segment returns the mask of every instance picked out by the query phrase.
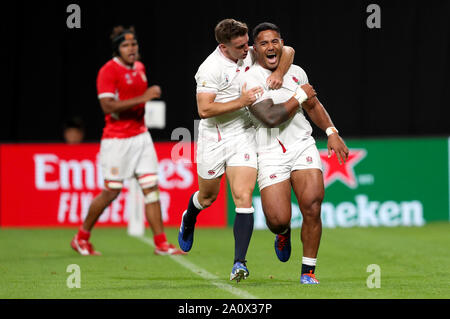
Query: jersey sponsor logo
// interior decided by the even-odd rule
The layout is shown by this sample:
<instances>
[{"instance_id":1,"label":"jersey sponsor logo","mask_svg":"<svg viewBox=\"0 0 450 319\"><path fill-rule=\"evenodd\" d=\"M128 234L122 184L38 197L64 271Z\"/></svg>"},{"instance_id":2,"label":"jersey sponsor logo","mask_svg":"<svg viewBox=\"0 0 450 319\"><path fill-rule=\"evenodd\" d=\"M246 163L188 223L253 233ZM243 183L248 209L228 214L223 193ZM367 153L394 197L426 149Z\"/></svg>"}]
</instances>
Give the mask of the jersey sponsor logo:
<instances>
[{"instance_id":1,"label":"jersey sponsor logo","mask_svg":"<svg viewBox=\"0 0 450 319\"><path fill-rule=\"evenodd\" d=\"M355 166L364 159L368 152L364 149L350 149L349 151L348 160L340 165L337 158L337 154L333 154L329 159L328 156L328 150L323 150L319 151L322 161L324 165L324 181L325 187L329 186L334 182L338 180L350 188L354 189L357 188L358 184L354 170Z\"/></svg>"},{"instance_id":2,"label":"jersey sponsor logo","mask_svg":"<svg viewBox=\"0 0 450 319\"><path fill-rule=\"evenodd\" d=\"M215 174L215 171L213 170L209 170L208 172L208 176L209 175L211 176Z\"/></svg>"},{"instance_id":3,"label":"jersey sponsor logo","mask_svg":"<svg viewBox=\"0 0 450 319\"><path fill-rule=\"evenodd\" d=\"M276 174L272 174L268 177L270 177L271 180L272 178L272 180L278 177L277 176Z\"/></svg>"}]
</instances>

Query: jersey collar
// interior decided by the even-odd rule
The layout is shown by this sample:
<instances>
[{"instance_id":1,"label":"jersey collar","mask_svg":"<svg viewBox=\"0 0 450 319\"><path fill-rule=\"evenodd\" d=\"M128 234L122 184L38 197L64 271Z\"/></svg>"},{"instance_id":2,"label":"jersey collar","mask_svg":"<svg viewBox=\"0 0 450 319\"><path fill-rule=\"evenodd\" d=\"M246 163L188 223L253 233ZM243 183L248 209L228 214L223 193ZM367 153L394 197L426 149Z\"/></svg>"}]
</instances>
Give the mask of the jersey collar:
<instances>
[{"instance_id":1,"label":"jersey collar","mask_svg":"<svg viewBox=\"0 0 450 319\"><path fill-rule=\"evenodd\" d=\"M114 57L113 60L115 62L121 66L129 70L135 70L135 64L133 64L133 67L131 67L122 63L118 57Z\"/></svg>"},{"instance_id":2,"label":"jersey collar","mask_svg":"<svg viewBox=\"0 0 450 319\"><path fill-rule=\"evenodd\" d=\"M236 62L233 61L225 56L220 49L219 46L217 46L216 51L219 57L220 57L228 63L226 64L228 64L234 67L239 66L239 67L243 65L243 60L241 60L241 59Z\"/></svg>"}]
</instances>

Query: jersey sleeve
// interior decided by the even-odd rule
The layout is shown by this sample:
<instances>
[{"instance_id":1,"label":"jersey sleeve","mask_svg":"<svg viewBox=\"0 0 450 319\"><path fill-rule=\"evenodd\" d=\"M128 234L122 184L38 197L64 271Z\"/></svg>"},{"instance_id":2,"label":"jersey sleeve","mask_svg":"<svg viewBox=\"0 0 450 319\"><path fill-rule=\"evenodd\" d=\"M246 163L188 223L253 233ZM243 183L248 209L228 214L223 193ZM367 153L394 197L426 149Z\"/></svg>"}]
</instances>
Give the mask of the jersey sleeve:
<instances>
[{"instance_id":1,"label":"jersey sleeve","mask_svg":"<svg viewBox=\"0 0 450 319\"><path fill-rule=\"evenodd\" d=\"M116 96L116 84L115 75L112 68L104 67L100 69L100 70L97 77L97 91L98 97L99 99L104 98L110 97L115 98Z\"/></svg>"},{"instance_id":2,"label":"jersey sleeve","mask_svg":"<svg viewBox=\"0 0 450 319\"><path fill-rule=\"evenodd\" d=\"M197 85L196 89L197 93L218 93L220 86L220 70L213 65L209 64L202 64L199 68L195 76L195 78Z\"/></svg>"},{"instance_id":3,"label":"jersey sleeve","mask_svg":"<svg viewBox=\"0 0 450 319\"><path fill-rule=\"evenodd\" d=\"M308 78L306 72L301 68L299 68L298 74L300 81L299 81L300 83L298 84L303 85L309 83L308 80Z\"/></svg>"}]
</instances>

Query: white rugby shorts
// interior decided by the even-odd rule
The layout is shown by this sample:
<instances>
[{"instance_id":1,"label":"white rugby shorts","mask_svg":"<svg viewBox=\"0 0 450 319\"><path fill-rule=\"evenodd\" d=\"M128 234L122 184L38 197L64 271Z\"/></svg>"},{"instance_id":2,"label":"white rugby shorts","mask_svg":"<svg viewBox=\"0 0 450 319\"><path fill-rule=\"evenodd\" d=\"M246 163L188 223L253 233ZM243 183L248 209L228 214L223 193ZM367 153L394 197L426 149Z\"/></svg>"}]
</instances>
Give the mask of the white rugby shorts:
<instances>
[{"instance_id":1,"label":"white rugby shorts","mask_svg":"<svg viewBox=\"0 0 450 319\"><path fill-rule=\"evenodd\" d=\"M118 138L102 139L100 145L100 160L103 177L105 181L122 181L127 178L136 177L148 174L157 174L158 170L158 163L157 156L150 133L145 131L144 133L128 138Z\"/></svg>"},{"instance_id":2,"label":"white rugby shorts","mask_svg":"<svg viewBox=\"0 0 450 319\"><path fill-rule=\"evenodd\" d=\"M281 150L270 152L258 152L258 176L257 178L260 191L261 190L266 187L283 181L289 179L292 172L296 170L309 169L319 169L323 171L321 159L314 141L303 142L293 147L291 145L284 154Z\"/></svg>"},{"instance_id":3,"label":"white rugby shorts","mask_svg":"<svg viewBox=\"0 0 450 319\"><path fill-rule=\"evenodd\" d=\"M202 127L200 124L196 155L197 163L197 172L200 177L204 179L213 179L221 176L225 173L226 167L236 166L251 167L257 169L257 160L255 134L255 130L252 126L243 130L239 130L240 134L230 134L230 132L225 136L220 132L218 127Z\"/></svg>"}]
</instances>

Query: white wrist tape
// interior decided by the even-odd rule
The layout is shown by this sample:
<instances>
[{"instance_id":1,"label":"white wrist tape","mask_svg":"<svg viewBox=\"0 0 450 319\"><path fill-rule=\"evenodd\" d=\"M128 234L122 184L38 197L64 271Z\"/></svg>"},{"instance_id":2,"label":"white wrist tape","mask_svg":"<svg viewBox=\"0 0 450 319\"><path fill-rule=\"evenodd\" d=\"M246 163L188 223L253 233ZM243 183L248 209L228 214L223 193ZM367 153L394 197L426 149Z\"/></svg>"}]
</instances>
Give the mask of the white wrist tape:
<instances>
[{"instance_id":1,"label":"white wrist tape","mask_svg":"<svg viewBox=\"0 0 450 319\"><path fill-rule=\"evenodd\" d=\"M302 86L298 86L293 96L295 98L299 101L299 104L301 104L305 101L306 101L308 97L304 90L300 87Z\"/></svg>"},{"instance_id":2,"label":"white wrist tape","mask_svg":"<svg viewBox=\"0 0 450 319\"><path fill-rule=\"evenodd\" d=\"M327 136L330 136L331 134L338 133L338 130L334 127L328 127L325 132L326 132Z\"/></svg>"}]
</instances>

